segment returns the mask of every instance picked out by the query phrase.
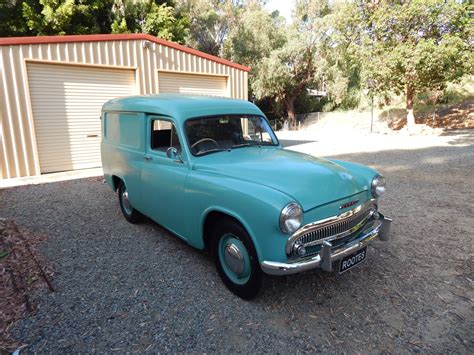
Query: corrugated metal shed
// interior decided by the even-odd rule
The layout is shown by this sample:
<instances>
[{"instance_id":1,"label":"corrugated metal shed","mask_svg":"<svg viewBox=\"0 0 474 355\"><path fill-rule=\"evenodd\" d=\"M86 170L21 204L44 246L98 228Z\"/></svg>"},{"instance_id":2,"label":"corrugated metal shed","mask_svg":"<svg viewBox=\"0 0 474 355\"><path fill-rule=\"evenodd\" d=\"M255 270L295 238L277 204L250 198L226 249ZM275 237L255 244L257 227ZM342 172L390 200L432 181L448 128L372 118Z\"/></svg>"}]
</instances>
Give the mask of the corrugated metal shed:
<instances>
[{"instance_id":1,"label":"corrugated metal shed","mask_svg":"<svg viewBox=\"0 0 474 355\"><path fill-rule=\"evenodd\" d=\"M186 47L145 34L128 34L124 35L102 35L0 38L0 178L10 178L36 175L47 172L78 169L101 165L97 155L100 139L100 131L97 127L101 104L111 98L132 94L151 94L163 92L174 92L226 96L243 99L247 99L248 68L244 66Z\"/></svg>"}]
</instances>

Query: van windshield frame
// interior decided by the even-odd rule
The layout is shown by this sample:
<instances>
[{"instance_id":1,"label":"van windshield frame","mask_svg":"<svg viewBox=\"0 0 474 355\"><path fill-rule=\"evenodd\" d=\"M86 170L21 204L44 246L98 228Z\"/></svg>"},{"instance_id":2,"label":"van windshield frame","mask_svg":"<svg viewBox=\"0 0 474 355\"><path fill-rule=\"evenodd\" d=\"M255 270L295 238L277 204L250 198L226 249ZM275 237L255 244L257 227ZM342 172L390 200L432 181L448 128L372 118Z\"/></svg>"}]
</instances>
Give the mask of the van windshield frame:
<instances>
[{"instance_id":1,"label":"van windshield frame","mask_svg":"<svg viewBox=\"0 0 474 355\"><path fill-rule=\"evenodd\" d=\"M184 123L184 132L188 147L192 155L197 157L208 154L240 148L259 146L279 146L279 141L272 129L266 118L260 115L248 114L224 114L222 115L203 116L188 119Z\"/></svg>"}]
</instances>

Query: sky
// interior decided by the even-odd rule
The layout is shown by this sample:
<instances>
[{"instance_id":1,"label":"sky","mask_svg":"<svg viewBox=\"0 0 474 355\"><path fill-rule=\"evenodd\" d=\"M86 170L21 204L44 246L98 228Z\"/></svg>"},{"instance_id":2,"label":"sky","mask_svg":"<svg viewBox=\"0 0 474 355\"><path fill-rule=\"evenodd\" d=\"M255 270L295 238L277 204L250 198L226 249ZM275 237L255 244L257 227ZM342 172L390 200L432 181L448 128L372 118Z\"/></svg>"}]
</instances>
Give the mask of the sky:
<instances>
[{"instance_id":1,"label":"sky","mask_svg":"<svg viewBox=\"0 0 474 355\"><path fill-rule=\"evenodd\" d=\"M266 6L268 10L272 11L277 10L279 10L280 15L286 18L287 22L287 23L291 23L291 18L292 10L294 9L295 1L296 0L269 0Z\"/></svg>"}]
</instances>

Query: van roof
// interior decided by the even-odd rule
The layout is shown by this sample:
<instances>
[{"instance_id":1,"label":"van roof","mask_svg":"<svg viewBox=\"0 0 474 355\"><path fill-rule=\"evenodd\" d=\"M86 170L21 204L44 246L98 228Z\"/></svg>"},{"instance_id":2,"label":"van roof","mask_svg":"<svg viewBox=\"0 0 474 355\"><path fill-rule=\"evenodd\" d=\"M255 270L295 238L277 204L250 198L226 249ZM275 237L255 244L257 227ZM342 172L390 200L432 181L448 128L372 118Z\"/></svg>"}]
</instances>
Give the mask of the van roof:
<instances>
[{"instance_id":1,"label":"van roof","mask_svg":"<svg viewBox=\"0 0 474 355\"><path fill-rule=\"evenodd\" d=\"M175 94L160 94L158 95L151 95L133 96L114 99L107 102L103 105L103 111L113 111L142 112L172 117L183 122L188 118L217 115L222 114L250 114L263 115L260 109L249 101L221 97Z\"/></svg>"}]
</instances>

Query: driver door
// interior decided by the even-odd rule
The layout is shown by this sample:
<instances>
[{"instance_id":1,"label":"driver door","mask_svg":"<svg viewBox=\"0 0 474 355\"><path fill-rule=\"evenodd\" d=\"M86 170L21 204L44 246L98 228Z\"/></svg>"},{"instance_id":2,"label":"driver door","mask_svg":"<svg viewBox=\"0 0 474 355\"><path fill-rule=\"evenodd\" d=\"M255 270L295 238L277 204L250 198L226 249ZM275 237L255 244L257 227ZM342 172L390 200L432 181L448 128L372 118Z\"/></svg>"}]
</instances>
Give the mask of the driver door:
<instances>
[{"instance_id":1,"label":"driver door","mask_svg":"<svg viewBox=\"0 0 474 355\"><path fill-rule=\"evenodd\" d=\"M147 119L147 140L144 159L145 159L141 175L142 194L144 205L144 213L152 219L163 226L181 236L185 233L183 229L182 212L186 209L184 198L185 181L189 171L188 165L183 154L181 147L181 143L174 124L171 119L167 118L149 116ZM180 154L181 158L172 159L167 156L166 151L169 147L173 147L177 149Z\"/></svg>"}]
</instances>

